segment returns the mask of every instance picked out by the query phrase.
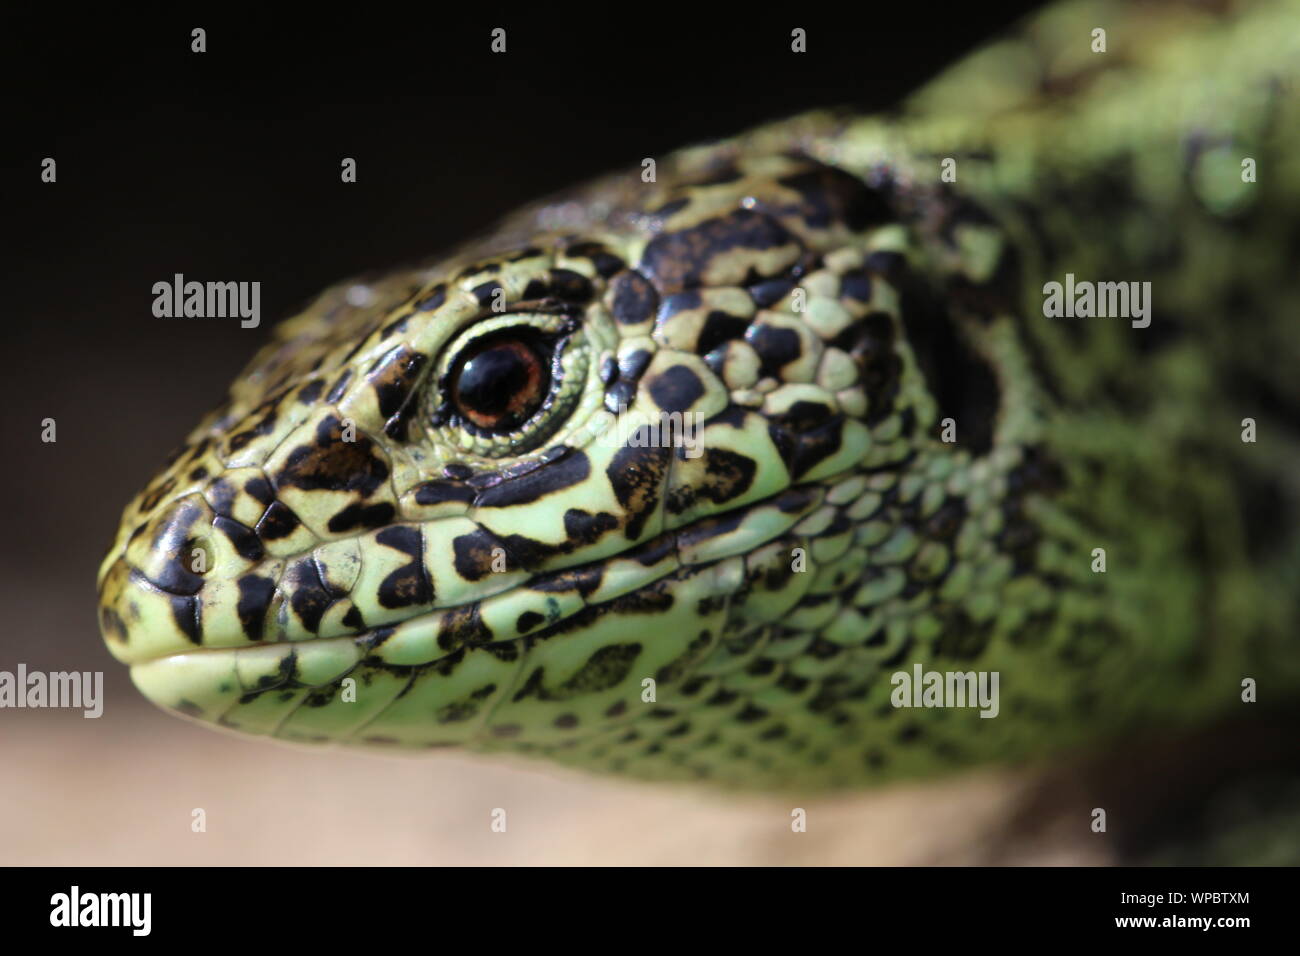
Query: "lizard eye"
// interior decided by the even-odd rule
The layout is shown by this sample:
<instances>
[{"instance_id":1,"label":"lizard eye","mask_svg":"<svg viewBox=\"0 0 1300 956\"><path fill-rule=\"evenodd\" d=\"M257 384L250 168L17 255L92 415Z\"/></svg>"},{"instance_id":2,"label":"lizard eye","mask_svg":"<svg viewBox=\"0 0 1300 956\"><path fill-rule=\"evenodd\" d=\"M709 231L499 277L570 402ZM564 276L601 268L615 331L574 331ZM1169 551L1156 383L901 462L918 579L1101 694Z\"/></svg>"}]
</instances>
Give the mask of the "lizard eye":
<instances>
[{"instance_id":1,"label":"lizard eye","mask_svg":"<svg viewBox=\"0 0 1300 956\"><path fill-rule=\"evenodd\" d=\"M435 388L430 393L429 422L438 441L458 455L492 458L519 454L537 448L564 427L584 393L602 387L597 376L587 376L589 346L580 324L570 315L533 312L504 315L473 323L447 346L439 358Z\"/></svg>"},{"instance_id":2,"label":"lizard eye","mask_svg":"<svg viewBox=\"0 0 1300 956\"><path fill-rule=\"evenodd\" d=\"M457 412L466 420L485 432L507 432L518 427L534 415L549 393L551 381L550 357L553 350L529 328L513 328L483 337L473 343L456 358L450 381L452 402Z\"/></svg>"}]
</instances>

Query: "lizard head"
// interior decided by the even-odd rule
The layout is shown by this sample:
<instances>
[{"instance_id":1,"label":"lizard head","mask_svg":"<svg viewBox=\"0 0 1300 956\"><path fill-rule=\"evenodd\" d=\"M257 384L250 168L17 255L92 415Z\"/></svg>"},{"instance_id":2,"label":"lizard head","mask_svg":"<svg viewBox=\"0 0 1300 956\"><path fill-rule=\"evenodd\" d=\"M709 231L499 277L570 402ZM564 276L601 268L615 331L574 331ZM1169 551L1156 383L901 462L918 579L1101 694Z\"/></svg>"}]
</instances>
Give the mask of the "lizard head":
<instances>
[{"instance_id":1,"label":"lizard head","mask_svg":"<svg viewBox=\"0 0 1300 956\"><path fill-rule=\"evenodd\" d=\"M971 477L968 455L936 439L940 411L910 343L897 277L909 267L890 202L858 177L804 156L699 149L662 163L658 183L631 173L519 213L486 242L420 269L332 288L277 332L212 413L129 508L100 574L100 624L109 646L152 701L198 720L293 741L524 749L619 769L628 758L612 741L677 733L689 714L737 719L779 738L792 710L833 722L843 697L929 632L944 581L956 595L960 548L1018 459L1015 451Z\"/></svg>"}]
</instances>

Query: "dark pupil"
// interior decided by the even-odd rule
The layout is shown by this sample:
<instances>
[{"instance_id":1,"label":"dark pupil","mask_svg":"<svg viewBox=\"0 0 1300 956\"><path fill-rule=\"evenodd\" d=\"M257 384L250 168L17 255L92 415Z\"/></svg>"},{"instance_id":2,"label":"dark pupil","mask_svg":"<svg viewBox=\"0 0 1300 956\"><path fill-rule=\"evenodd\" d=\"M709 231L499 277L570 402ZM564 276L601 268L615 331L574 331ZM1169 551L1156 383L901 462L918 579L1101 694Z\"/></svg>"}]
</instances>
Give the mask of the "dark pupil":
<instances>
[{"instance_id":1,"label":"dark pupil","mask_svg":"<svg viewBox=\"0 0 1300 956\"><path fill-rule=\"evenodd\" d=\"M474 353L464 362L455 381L455 400L460 411L476 425L486 428L510 427L529 417L544 394L544 379L542 361L530 345L517 339L508 339L491 344Z\"/></svg>"}]
</instances>

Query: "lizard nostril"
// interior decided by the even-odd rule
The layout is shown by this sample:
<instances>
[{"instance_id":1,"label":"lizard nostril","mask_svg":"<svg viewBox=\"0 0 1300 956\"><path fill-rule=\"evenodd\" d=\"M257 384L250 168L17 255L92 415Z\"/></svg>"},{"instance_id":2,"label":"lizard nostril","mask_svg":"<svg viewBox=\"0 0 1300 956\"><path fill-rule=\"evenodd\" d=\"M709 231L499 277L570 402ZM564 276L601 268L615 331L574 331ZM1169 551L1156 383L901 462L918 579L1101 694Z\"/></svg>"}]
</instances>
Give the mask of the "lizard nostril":
<instances>
[{"instance_id":1,"label":"lizard nostril","mask_svg":"<svg viewBox=\"0 0 1300 956\"><path fill-rule=\"evenodd\" d=\"M181 558L188 561L190 572L201 576L206 575L212 566L214 557L216 553L210 540L205 536L196 536L188 538L181 550Z\"/></svg>"}]
</instances>

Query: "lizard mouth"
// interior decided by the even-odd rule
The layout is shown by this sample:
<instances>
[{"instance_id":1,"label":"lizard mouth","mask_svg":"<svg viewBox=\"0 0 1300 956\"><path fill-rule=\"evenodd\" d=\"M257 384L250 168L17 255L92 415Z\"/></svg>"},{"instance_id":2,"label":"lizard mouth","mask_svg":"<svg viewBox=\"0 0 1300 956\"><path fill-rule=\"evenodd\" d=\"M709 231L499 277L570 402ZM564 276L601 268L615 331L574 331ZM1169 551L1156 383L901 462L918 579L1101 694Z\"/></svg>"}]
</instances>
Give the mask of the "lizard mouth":
<instances>
[{"instance_id":1,"label":"lizard mouth","mask_svg":"<svg viewBox=\"0 0 1300 956\"><path fill-rule=\"evenodd\" d=\"M680 672L722 638L730 605L757 577L774 586L773 568L794 602L812 577L789 571L793 540L778 544L784 533L821 504L821 490L797 485L754 504L661 535L622 554L539 575L482 600L416 614L400 622L354 634L161 649L128 661L135 686L153 703L186 717L243 732L305 743L350 743L421 747L478 744L517 733L516 728L570 729L575 720L590 724L593 705L604 715L639 702L643 682ZM774 563L759 569L751 556L770 548ZM584 716L565 709L565 703L581 696ZM542 722L531 711L539 706L554 713Z\"/></svg>"}]
</instances>

